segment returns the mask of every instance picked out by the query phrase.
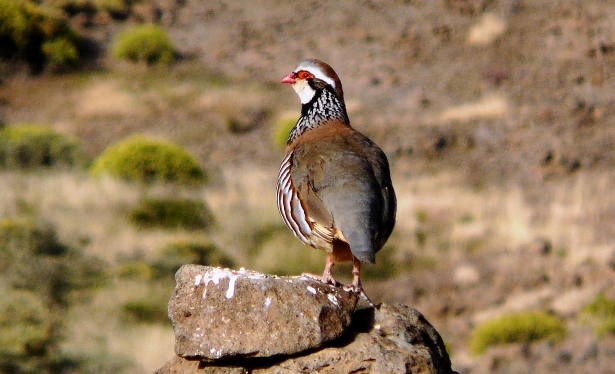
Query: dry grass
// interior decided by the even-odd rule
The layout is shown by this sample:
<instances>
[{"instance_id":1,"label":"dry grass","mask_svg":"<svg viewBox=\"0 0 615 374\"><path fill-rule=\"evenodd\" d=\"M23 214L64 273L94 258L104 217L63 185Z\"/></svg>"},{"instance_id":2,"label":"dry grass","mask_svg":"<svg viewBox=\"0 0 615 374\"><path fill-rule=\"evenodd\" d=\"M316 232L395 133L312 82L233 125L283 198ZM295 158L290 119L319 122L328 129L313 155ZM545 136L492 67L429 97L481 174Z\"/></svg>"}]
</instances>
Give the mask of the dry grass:
<instances>
[{"instance_id":1,"label":"dry grass","mask_svg":"<svg viewBox=\"0 0 615 374\"><path fill-rule=\"evenodd\" d=\"M146 106L138 96L122 87L121 82L114 80L93 80L88 86L84 87L82 91L78 93L77 100L75 104L75 112L78 116L85 117L105 115L117 115L130 116L146 114L148 110Z\"/></svg>"},{"instance_id":2,"label":"dry grass","mask_svg":"<svg viewBox=\"0 0 615 374\"><path fill-rule=\"evenodd\" d=\"M520 186L490 186L478 190L467 185L461 178L462 174L444 173L404 180L394 180L398 197L398 219L396 228L400 242L407 243L399 247L408 250L416 250L416 245L409 244L418 226L427 232L428 247L420 250L438 252L438 244L446 243L447 257L460 258L467 254L468 249L492 250L505 248L515 250L539 238L547 238L555 249L574 249L568 258L572 266L590 258L604 260L605 252L601 248L610 243L605 231L614 231L613 221L606 219L615 206L615 199L608 186L615 182L615 174L606 172L580 172L563 183L546 187L544 193L551 199L529 203L529 197Z\"/></svg>"},{"instance_id":3,"label":"dry grass","mask_svg":"<svg viewBox=\"0 0 615 374\"><path fill-rule=\"evenodd\" d=\"M95 297L86 305L71 309L69 320L74 322L68 326L70 336L63 348L69 351L104 352L108 359L126 359L134 365L128 372L135 373L151 373L164 364L172 355L174 343L174 336L170 323L163 325L129 323L123 319L119 306L129 300L150 294L152 285L141 282L116 282L97 293ZM171 289L168 288L162 291L171 296Z\"/></svg>"},{"instance_id":4,"label":"dry grass","mask_svg":"<svg viewBox=\"0 0 615 374\"><path fill-rule=\"evenodd\" d=\"M442 121L467 121L479 118L495 118L504 116L508 110L508 104L505 98L495 95L488 95L473 103L469 103L456 106L445 109L441 114L439 118Z\"/></svg>"}]
</instances>

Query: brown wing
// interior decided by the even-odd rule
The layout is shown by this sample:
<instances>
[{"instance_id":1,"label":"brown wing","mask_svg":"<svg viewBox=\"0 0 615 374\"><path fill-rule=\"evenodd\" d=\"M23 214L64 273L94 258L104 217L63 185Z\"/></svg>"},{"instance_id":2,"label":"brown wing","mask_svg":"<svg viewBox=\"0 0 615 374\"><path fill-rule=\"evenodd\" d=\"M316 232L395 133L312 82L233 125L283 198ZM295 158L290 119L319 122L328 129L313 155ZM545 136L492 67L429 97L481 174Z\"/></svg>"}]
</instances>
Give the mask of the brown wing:
<instances>
[{"instance_id":1,"label":"brown wing","mask_svg":"<svg viewBox=\"0 0 615 374\"><path fill-rule=\"evenodd\" d=\"M350 127L341 125L314 130L292 149L295 156L291 176L292 182L297 185L307 184L306 196L315 195L316 206L326 213L326 225L331 235L348 243L353 255L365 262L374 262L376 252L382 247L392 231L395 218L395 198L390 178L386 156L373 142Z\"/></svg>"}]
</instances>

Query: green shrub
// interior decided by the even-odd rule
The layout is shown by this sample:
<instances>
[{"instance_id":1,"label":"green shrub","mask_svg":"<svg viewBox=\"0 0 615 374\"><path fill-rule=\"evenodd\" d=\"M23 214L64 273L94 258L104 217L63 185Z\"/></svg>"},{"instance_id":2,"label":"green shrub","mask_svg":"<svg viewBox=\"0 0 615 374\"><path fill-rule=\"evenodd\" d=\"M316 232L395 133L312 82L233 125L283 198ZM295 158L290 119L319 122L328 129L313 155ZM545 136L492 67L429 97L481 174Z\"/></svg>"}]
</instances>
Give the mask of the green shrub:
<instances>
[{"instance_id":1,"label":"green shrub","mask_svg":"<svg viewBox=\"0 0 615 374\"><path fill-rule=\"evenodd\" d=\"M106 11L112 14L123 14L129 11L128 5L126 0L92 0L93 5L98 9Z\"/></svg>"},{"instance_id":2,"label":"green shrub","mask_svg":"<svg viewBox=\"0 0 615 374\"><path fill-rule=\"evenodd\" d=\"M602 336L606 334L612 335L615 334L615 317L609 317L602 319L597 325L595 331L598 336Z\"/></svg>"},{"instance_id":3,"label":"green shrub","mask_svg":"<svg viewBox=\"0 0 615 374\"><path fill-rule=\"evenodd\" d=\"M182 265L189 264L195 264L211 266L219 266L231 268L235 267L235 262L233 258L220 250L213 244L199 241L179 239L171 242L163 249L161 255L151 263L157 279L172 277Z\"/></svg>"},{"instance_id":4,"label":"green shrub","mask_svg":"<svg viewBox=\"0 0 615 374\"><path fill-rule=\"evenodd\" d=\"M68 309L74 304L87 300L88 291L103 284L104 280L104 264L98 259L87 256L81 251L59 241L53 226L30 220L5 218L0 220L0 373L40 373L63 372L62 367L70 367L71 371L81 366L82 362L70 361L62 355L61 347L66 336L63 330Z\"/></svg>"},{"instance_id":5,"label":"green shrub","mask_svg":"<svg viewBox=\"0 0 615 374\"><path fill-rule=\"evenodd\" d=\"M14 254L20 254L27 253L33 255L60 256L66 253L68 247L59 241L55 230L52 226L38 223L25 219L13 219L8 218L0 220L0 253L7 259ZM9 264L8 260L3 264Z\"/></svg>"},{"instance_id":6,"label":"green shrub","mask_svg":"<svg viewBox=\"0 0 615 374\"><path fill-rule=\"evenodd\" d=\"M43 167L72 167L84 164L80 144L74 137L60 133L47 126L28 124L9 125L0 130L0 139L4 139L0 143L0 167L14 167L24 169Z\"/></svg>"},{"instance_id":7,"label":"green shrub","mask_svg":"<svg viewBox=\"0 0 615 374\"><path fill-rule=\"evenodd\" d=\"M478 354L484 353L488 347L498 345L529 342L546 338L551 338L555 339L563 337L566 331L566 328L563 322L555 316L539 311L530 311L528 312L520 312L504 315L485 322L476 327L472 332L470 340L470 348L473 353Z\"/></svg>"},{"instance_id":8,"label":"green shrub","mask_svg":"<svg viewBox=\"0 0 615 374\"><path fill-rule=\"evenodd\" d=\"M211 266L219 266L231 268L235 266L235 262L232 258L221 251L212 243L193 240L178 239L178 240L171 241L163 251L163 258L177 259L180 260L182 265L188 263Z\"/></svg>"},{"instance_id":9,"label":"green shrub","mask_svg":"<svg viewBox=\"0 0 615 374\"><path fill-rule=\"evenodd\" d=\"M92 0L44 0L40 2L54 8L66 10L73 14L72 10L84 11L89 10L88 6Z\"/></svg>"},{"instance_id":10,"label":"green shrub","mask_svg":"<svg viewBox=\"0 0 615 374\"><path fill-rule=\"evenodd\" d=\"M112 53L115 57L135 62L144 61L150 64L156 63L167 64L173 61L176 53L175 49L170 39L162 27L154 24L141 24L128 29L118 34L113 43L112 49Z\"/></svg>"},{"instance_id":11,"label":"green shrub","mask_svg":"<svg viewBox=\"0 0 615 374\"><path fill-rule=\"evenodd\" d=\"M51 364L53 368L51 373L88 373L111 374L127 374L134 373L139 371L138 366L133 360L123 353L113 353L104 348L97 348L93 349L86 346L82 346L77 348L66 348L62 349Z\"/></svg>"},{"instance_id":12,"label":"green shrub","mask_svg":"<svg viewBox=\"0 0 615 374\"><path fill-rule=\"evenodd\" d=\"M591 315L597 319L596 332L598 335L609 334L615 334L615 299L606 297L603 293L600 293L594 300L583 308L583 312Z\"/></svg>"},{"instance_id":13,"label":"green shrub","mask_svg":"<svg viewBox=\"0 0 615 374\"><path fill-rule=\"evenodd\" d=\"M146 260L138 258L127 258L120 260L117 269L117 274L122 278L133 279L148 280L152 279L155 271L151 265Z\"/></svg>"},{"instance_id":14,"label":"green shrub","mask_svg":"<svg viewBox=\"0 0 615 374\"><path fill-rule=\"evenodd\" d=\"M70 26L66 18L60 10L53 7L45 6L29 0L20 1L10 0L0 0L0 48L4 54L17 56L34 65L43 65L49 61L59 67L69 65L77 61L80 57L79 46L82 39Z\"/></svg>"},{"instance_id":15,"label":"green shrub","mask_svg":"<svg viewBox=\"0 0 615 374\"><path fill-rule=\"evenodd\" d=\"M42 48L43 52L47 55L51 63L58 66L65 66L70 65L78 61L79 57L79 52L75 44L65 37L58 37L44 43L43 42Z\"/></svg>"},{"instance_id":16,"label":"green shrub","mask_svg":"<svg viewBox=\"0 0 615 374\"><path fill-rule=\"evenodd\" d=\"M295 114L287 114L279 118L276 124L272 130L272 140L275 146L281 148L285 148L290 132L296 123L298 116Z\"/></svg>"},{"instance_id":17,"label":"green shrub","mask_svg":"<svg viewBox=\"0 0 615 374\"><path fill-rule=\"evenodd\" d=\"M191 230L206 229L213 223L213 217L205 202L199 200L187 199L165 198L144 198L139 201L137 206L133 208L130 214L130 220L138 226L147 228L152 227L158 227L170 229L176 229L178 228Z\"/></svg>"},{"instance_id":18,"label":"green shrub","mask_svg":"<svg viewBox=\"0 0 615 374\"><path fill-rule=\"evenodd\" d=\"M46 5L57 9L61 9L70 15L81 13L91 14L102 11L107 12L114 18L124 18L130 10L130 5L141 0L38 0Z\"/></svg>"},{"instance_id":19,"label":"green shrub","mask_svg":"<svg viewBox=\"0 0 615 374\"><path fill-rule=\"evenodd\" d=\"M136 299L124 303L122 308L124 313L129 319L144 323L169 323L168 312L167 313L166 301L161 302L155 299L149 298L145 298L141 299Z\"/></svg>"},{"instance_id":20,"label":"green shrub","mask_svg":"<svg viewBox=\"0 0 615 374\"><path fill-rule=\"evenodd\" d=\"M24 52L29 40L30 27L24 6L20 3L12 0L0 0L0 40L8 52L12 51L17 52Z\"/></svg>"},{"instance_id":21,"label":"green shrub","mask_svg":"<svg viewBox=\"0 0 615 374\"><path fill-rule=\"evenodd\" d=\"M595 316L602 317L615 317L615 299L606 297L604 293L600 293L592 302L584 306L583 311Z\"/></svg>"},{"instance_id":22,"label":"green shrub","mask_svg":"<svg viewBox=\"0 0 615 374\"><path fill-rule=\"evenodd\" d=\"M0 275L11 286L36 293L43 300L53 307L62 308L69 304L72 296L78 292L101 286L104 281L104 263L97 258L84 255L82 251L60 242L53 226L29 220L5 218L0 221Z\"/></svg>"},{"instance_id":23,"label":"green shrub","mask_svg":"<svg viewBox=\"0 0 615 374\"><path fill-rule=\"evenodd\" d=\"M38 296L32 293L25 291L0 288L2 295L0 299L0 362L8 361L22 369L34 369L34 362L27 362L44 355L52 338L52 328L53 320L44 304ZM0 373L3 369L0 363Z\"/></svg>"},{"instance_id":24,"label":"green shrub","mask_svg":"<svg viewBox=\"0 0 615 374\"><path fill-rule=\"evenodd\" d=\"M199 166L195 158L184 149L169 142L136 135L128 138L107 148L94 162L91 169L93 174L98 175L106 173L127 180L147 183L159 181L172 182L187 184L198 182L206 179L205 173Z\"/></svg>"}]
</instances>

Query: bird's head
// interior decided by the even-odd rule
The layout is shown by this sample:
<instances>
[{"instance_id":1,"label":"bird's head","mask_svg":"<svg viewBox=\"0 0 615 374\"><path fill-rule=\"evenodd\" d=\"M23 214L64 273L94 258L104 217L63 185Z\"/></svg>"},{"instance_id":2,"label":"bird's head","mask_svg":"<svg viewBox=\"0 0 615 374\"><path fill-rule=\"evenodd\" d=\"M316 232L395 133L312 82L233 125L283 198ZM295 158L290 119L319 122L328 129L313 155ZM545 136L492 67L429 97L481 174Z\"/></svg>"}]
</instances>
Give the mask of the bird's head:
<instances>
[{"instance_id":1,"label":"bird's head","mask_svg":"<svg viewBox=\"0 0 615 374\"><path fill-rule=\"evenodd\" d=\"M300 98L302 104L307 104L313 99L317 92L327 86L331 86L342 103L344 102L342 86L340 79L332 68L328 64L316 59L306 59L298 64L294 71L282 78L281 83L287 83L292 85Z\"/></svg>"}]
</instances>

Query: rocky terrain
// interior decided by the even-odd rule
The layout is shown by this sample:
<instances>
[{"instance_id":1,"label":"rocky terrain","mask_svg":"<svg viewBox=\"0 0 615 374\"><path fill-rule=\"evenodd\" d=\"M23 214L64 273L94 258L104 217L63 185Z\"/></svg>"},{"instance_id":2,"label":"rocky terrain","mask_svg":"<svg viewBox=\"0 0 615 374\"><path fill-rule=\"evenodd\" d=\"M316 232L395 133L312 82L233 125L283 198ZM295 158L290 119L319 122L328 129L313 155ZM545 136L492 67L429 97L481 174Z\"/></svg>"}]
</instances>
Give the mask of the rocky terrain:
<instances>
[{"instance_id":1,"label":"rocky terrain","mask_svg":"<svg viewBox=\"0 0 615 374\"><path fill-rule=\"evenodd\" d=\"M299 372L322 373L363 372L386 373L454 373L443 341L438 333L418 311L399 304L389 305L384 304L355 311L358 300L357 295L308 277L278 277L251 271L187 265L179 270L176 276L177 286L169 304L169 314L173 323L176 339L175 351L177 355L155 373L161 374L180 373L288 373Z\"/></svg>"}]
</instances>

